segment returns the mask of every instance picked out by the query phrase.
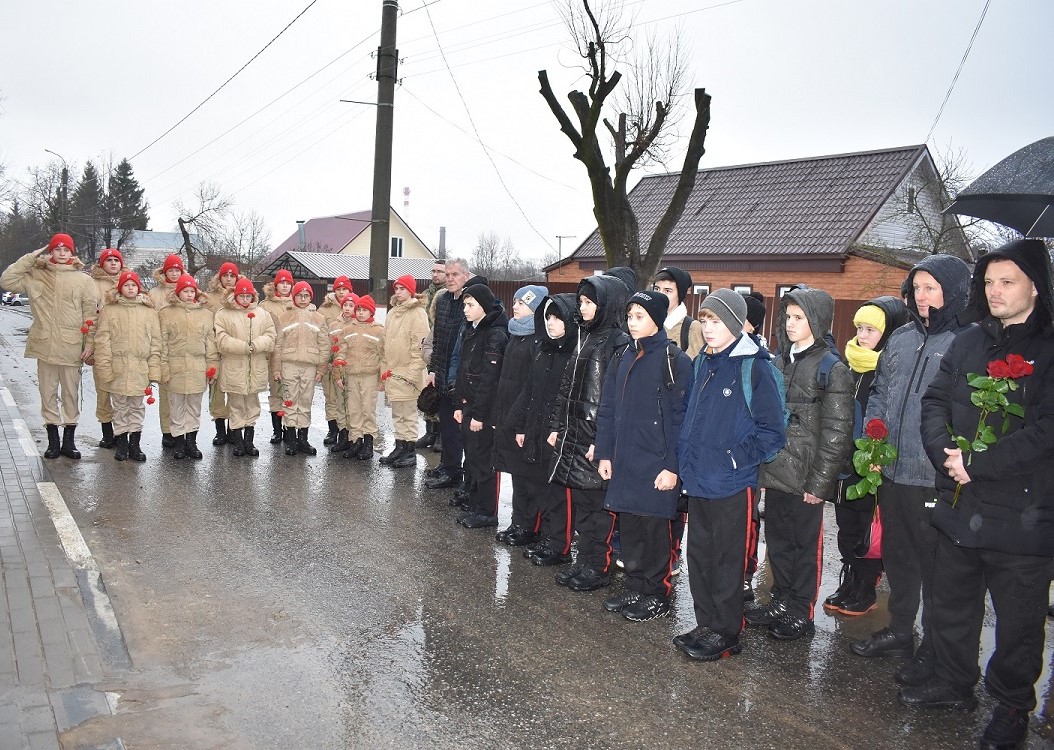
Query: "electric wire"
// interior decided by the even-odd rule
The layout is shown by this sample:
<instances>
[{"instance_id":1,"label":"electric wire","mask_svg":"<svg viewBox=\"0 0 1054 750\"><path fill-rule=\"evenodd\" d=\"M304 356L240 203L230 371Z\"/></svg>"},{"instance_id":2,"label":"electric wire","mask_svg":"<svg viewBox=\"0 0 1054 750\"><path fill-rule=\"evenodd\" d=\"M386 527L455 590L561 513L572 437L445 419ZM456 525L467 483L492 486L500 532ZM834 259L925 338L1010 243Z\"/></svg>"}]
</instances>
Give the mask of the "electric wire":
<instances>
[{"instance_id":1,"label":"electric wire","mask_svg":"<svg viewBox=\"0 0 1054 750\"><path fill-rule=\"evenodd\" d=\"M980 30L988 10L990 4L990 0L986 0L980 16L971 36L965 51L962 57L935 118L932 123L925 139L924 144L929 142L937 125L950 98Z\"/></svg>"}]
</instances>

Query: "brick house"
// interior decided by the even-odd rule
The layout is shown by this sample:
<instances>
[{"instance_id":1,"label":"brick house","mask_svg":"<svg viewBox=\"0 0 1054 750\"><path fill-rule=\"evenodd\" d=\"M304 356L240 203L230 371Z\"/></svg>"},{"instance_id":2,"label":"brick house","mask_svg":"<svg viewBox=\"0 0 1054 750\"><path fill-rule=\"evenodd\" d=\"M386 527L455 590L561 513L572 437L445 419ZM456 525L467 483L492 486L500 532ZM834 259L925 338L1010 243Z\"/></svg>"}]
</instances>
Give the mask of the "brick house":
<instances>
[{"instance_id":1,"label":"brick house","mask_svg":"<svg viewBox=\"0 0 1054 750\"><path fill-rule=\"evenodd\" d=\"M670 237L662 264L678 266L691 273L696 286L687 304L693 313L709 290L724 287L764 293L769 310L764 334L770 335L775 301L791 286L800 282L829 291L836 300L835 337L841 344L851 336L851 316L863 301L882 294L898 295L905 271L920 259L929 242L919 236L921 226L943 227L942 250L970 259L968 243L955 215L940 213L950 201L940 191L936 167L925 144L899 148L702 170L681 218ZM640 225L641 245L645 246L675 187L677 173L642 177L629 195ZM567 258L545 268L549 282L572 282L605 269L607 263L597 229Z\"/></svg>"}]
</instances>

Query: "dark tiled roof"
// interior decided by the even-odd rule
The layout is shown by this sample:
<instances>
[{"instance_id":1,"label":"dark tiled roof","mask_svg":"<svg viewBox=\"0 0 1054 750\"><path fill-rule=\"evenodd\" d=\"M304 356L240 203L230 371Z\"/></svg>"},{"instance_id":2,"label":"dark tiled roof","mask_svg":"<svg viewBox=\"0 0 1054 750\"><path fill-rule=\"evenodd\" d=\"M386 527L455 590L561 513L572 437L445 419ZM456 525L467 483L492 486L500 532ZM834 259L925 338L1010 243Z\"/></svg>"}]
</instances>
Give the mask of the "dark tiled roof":
<instances>
[{"instance_id":1,"label":"dark tiled roof","mask_svg":"<svg viewBox=\"0 0 1054 750\"><path fill-rule=\"evenodd\" d=\"M763 256L778 255L828 256L846 253L879 209L926 150L918 145L903 148L701 170L690 198L664 252L668 256L699 255ZM644 176L628 195L639 221L642 253L673 193L679 174ZM574 260L605 256L596 229L571 256Z\"/></svg>"}]
</instances>

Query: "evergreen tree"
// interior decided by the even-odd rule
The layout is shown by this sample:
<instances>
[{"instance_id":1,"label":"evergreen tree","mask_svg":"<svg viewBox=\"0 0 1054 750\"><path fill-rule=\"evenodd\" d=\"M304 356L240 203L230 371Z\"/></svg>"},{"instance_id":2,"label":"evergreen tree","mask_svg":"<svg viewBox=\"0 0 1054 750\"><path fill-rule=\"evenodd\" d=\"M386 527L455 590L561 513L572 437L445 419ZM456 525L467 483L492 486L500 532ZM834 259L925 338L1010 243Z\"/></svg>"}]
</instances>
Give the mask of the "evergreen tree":
<instances>
[{"instance_id":1,"label":"evergreen tree","mask_svg":"<svg viewBox=\"0 0 1054 750\"><path fill-rule=\"evenodd\" d=\"M0 268L5 268L21 256L47 244L49 235L40 218L33 212L24 210L16 197L8 214L0 215Z\"/></svg>"},{"instance_id":2,"label":"evergreen tree","mask_svg":"<svg viewBox=\"0 0 1054 750\"><path fill-rule=\"evenodd\" d=\"M131 230L147 230L149 222L148 204L144 199L144 190L135 179L130 162L123 158L109 179L107 201L109 213L108 229L111 230L106 238L106 245L120 248L127 239Z\"/></svg>"},{"instance_id":3,"label":"evergreen tree","mask_svg":"<svg viewBox=\"0 0 1054 750\"><path fill-rule=\"evenodd\" d=\"M85 166L82 177L74 191L71 201L69 215L69 227L77 248L78 254L88 265L94 261L103 246L104 232L106 221L106 199L100 182L98 173L93 163L89 161Z\"/></svg>"}]
</instances>

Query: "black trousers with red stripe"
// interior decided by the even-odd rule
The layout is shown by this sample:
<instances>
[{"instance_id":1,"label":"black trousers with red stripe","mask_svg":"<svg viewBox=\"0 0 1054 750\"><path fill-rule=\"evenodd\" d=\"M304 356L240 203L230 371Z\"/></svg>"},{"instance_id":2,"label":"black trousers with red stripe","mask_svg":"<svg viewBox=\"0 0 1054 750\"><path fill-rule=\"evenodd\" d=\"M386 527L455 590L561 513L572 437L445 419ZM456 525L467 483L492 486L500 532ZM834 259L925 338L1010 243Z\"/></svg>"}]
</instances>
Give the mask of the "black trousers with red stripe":
<instances>
[{"instance_id":1,"label":"black trousers with red stripe","mask_svg":"<svg viewBox=\"0 0 1054 750\"><path fill-rule=\"evenodd\" d=\"M624 562L626 576L625 589L638 592L646 596L657 595L669 597L672 592L672 567L673 545L672 520L623 512L618 515L621 545L620 559Z\"/></svg>"},{"instance_id":2,"label":"black trousers with red stripe","mask_svg":"<svg viewBox=\"0 0 1054 750\"><path fill-rule=\"evenodd\" d=\"M613 560L611 541L615 526L616 515L603 508L606 491L602 489L590 490L571 488L571 494L574 528L579 534L577 560L588 567L603 573L609 573Z\"/></svg>"},{"instance_id":3,"label":"black trousers with red stripe","mask_svg":"<svg viewBox=\"0 0 1054 750\"><path fill-rule=\"evenodd\" d=\"M767 488L765 526L767 549L774 582L772 590L785 600L792 615L812 620L819 590L822 565L822 527L824 503L812 504L806 503L801 494L791 494Z\"/></svg>"},{"instance_id":4,"label":"black trousers with red stripe","mask_svg":"<svg viewBox=\"0 0 1054 750\"><path fill-rule=\"evenodd\" d=\"M753 493L749 488L730 497L712 500L698 497L688 497L689 517L686 555L688 564L690 589L692 594L697 624L725 636L737 635L743 628L743 603L742 588L752 535L750 520L753 504Z\"/></svg>"},{"instance_id":5,"label":"black trousers with red stripe","mask_svg":"<svg viewBox=\"0 0 1054 750\"><path fill-rule=\"evenodd\" d=\"M545 542L549 548L560 554L565 555L570 553L573 534L571 489L566 487L541 480L537 480L539 488L539 503L541 540Z\"/></svg>"},{"instance_id":6,"label":"black trousers with red stripe","mask_svg":"<svg viewBox=\"0 0 1054 750\"><path fill-rule=\"evenodd\" d=\"M543 500L543 495L547 483L526 476L515 474L510 474L513 492L512 497L512 524L529 530L535 533L539 533L541 522L541 507Z\"/></svg>"},{"instance_id":7,"label":"black trousers with red stripe","mask_svg":"<svg viewBox=\"0 0 1054 750\"><path fill-rule=\"evenodd\" d=\"M484 424L483 429L478 432L471 431L468 419L461 426L461 435L465 456L465 480L468 493L468 505L473 512L488 516L496 516L498 505L498 474L493 467L492 460L494 429L489 425Z\"/></svg>"}]
</instances>

